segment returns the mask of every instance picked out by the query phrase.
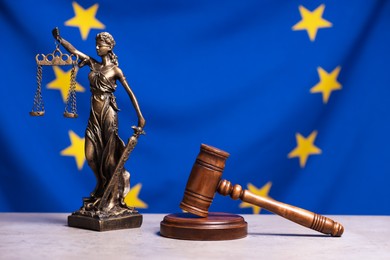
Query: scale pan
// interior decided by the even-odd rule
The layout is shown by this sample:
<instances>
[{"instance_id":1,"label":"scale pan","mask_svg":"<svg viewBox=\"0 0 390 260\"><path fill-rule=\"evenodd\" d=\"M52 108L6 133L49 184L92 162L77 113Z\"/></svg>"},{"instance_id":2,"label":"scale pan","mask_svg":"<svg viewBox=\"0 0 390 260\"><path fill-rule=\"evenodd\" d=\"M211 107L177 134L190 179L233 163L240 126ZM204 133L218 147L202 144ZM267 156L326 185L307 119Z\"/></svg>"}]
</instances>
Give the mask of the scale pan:
<instances>
[{"instance_id":1,"label":"scale pan","mask_svg":"<svg viewBox=\"0 0 390 260\"><path fill-rule=\"evenodd\" d=\"M45 113L45 111L33 111L29 112L30 116L43 116Z\"/></svg>"},{"instance_id":2,"label":"scale pan","mask_svg":"<svg viewBox=\"0 0 390 260\"><path fill-rule=\"evenodd\" d=\"M74 113L64 112L64 117L69 118L77 118L78 116L78 115Z\"/></svg>"}]
</instances>

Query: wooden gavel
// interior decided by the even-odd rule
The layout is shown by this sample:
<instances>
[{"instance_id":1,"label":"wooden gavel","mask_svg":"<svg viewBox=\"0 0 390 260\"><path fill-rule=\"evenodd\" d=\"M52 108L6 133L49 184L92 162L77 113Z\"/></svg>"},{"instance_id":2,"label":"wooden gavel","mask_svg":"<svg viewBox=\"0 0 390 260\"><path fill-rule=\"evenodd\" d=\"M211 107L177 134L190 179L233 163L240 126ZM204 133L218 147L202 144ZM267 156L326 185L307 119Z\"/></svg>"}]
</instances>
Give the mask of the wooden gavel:
<instances>
[{"instance_id":1,"label":"wooden gavel","mask_svg":"<svg viewBox=\"0 0 390 260\"><path fill-rule=\"evenodd\" d=\"M243 190L240 185L232 185L228 180L221 180L222 175L225 165L225 160L229 157L229 153L207 145L202 144L200 151L194 164L186 186L185 192L180 206L183 210L202 217L207 217L209 208L214 197L216 191L224 196L229 195L235 200L240 199L245 202L258 206L283 217L304 226L323 233L338 237L342 235L344 230L343 225L328 218L312 212L268 198L258 196L247 190Z\"/></svg>"}]
</instances>

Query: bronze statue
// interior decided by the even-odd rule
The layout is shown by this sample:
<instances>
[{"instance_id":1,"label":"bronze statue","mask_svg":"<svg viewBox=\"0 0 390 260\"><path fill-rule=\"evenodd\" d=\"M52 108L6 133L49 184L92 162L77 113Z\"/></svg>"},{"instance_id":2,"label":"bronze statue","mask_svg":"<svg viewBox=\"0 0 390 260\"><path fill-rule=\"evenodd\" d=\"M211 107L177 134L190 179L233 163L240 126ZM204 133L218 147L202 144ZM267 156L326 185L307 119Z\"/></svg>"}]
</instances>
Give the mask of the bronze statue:
<instances>
[{"instance_id":1,"label":"bronze statue","mask_svg":"<svg viewBox=\"0 0 390 260\"><path fill-rule=\"evenodd\" d=\"M78 50L70 43L60 36L59 29L55 28L52 33L56 41L61 45L71 54L75 56L80 60L78 67L88 66L90 70L88 77L90 85L91 97L91 109L85 136L85 153L86 159L96 178L97 182L96 187L89 197L84 199L83 206L68 218L68 225L102 231L114 229L139 227L142 223L142 216L133 208L127 207L124 200L130 188L130 173L124 169L124 165L130 153L134 148L140 135L144 133L145 120L142 114L137 100L122 71L118 66L118 60L113 51L116 42L110 33L103 32L96 35L96 54L101 57L101 62ZM134 133L126 146L118 134L118 108L114 94L117 81L124 87L138 116L138 125L134 128Z\"/></svg>"}]
</instances>

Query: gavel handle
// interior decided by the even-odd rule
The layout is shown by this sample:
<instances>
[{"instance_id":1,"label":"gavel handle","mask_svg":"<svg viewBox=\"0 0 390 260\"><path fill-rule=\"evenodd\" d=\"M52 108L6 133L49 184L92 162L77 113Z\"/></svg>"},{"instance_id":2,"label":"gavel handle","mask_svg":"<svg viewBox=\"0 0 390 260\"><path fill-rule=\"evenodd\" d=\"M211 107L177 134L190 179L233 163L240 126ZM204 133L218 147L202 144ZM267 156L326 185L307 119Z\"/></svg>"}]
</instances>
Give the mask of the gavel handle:
<instances>
[{"instance_id":1,"label":"gavel handle","mask_svg":"<svg viewBox=\"0 0 390 260\"><path fill-rule=\"evenodd\" d=\"M339 237L343 234L344 230L343 226L339 223L334 221L331 219L304 209L287 204L268 198L256 195L247 190L243 190L240 185L236 185L232 186L230 182L226 180L221 180L218 187L217 191L224 196L229 195L234 199L240 199L245 202L258 206L283 217L289 220L322 233L337 237Z\"/></svg>"}]
</instances>

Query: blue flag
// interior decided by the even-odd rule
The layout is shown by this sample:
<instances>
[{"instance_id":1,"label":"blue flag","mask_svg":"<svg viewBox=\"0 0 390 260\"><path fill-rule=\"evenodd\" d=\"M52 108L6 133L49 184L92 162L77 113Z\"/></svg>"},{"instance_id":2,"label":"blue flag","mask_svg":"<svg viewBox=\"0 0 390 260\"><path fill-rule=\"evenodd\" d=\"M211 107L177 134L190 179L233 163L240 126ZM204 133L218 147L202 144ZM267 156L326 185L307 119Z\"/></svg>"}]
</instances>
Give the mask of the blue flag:
<instances>
[{"instance_id":1,"label":"blue flag","mask_svg":"<svg viewBox=\"0 0 390 260\"><path fill-rule=\"evenodd\" d=\"M72 66L42 66L42 72L37 68L36 54L52 54L57 45L50 31L57 26L61 35L81 51L97 59L94 36L106 30L115 38L119 65L136 96L146 121L146 135L141 137L125 166L131 175L131 189L125 200L128 205L135 206L142 213L163 213L178 212L186 183L202 142L231 153L222 177L257 194L323 214L390 214L390 167L389 163L390 129L390 0L341 2L333 0L313 1L156 1L20 1L2 0L0 4L0 27L2 35L2 99L0 185L0 212L71 212L77 210L96 185L96 180L85 159L84 150L85 131L89 116L91 97L88 78L88 65L76 70L74 84L78 119L68 119L63 116L72 76ZM117 81L116 102L119 108L119 135L125 142L133 133L131 126L137 125L137 115L123 86ZM209 211L257 214L267 212L256 206L217 195ZM34 104L34 96L40 84L45 113L44 117L31 117L29 113Z\"/></svg>"}]
</instances>

